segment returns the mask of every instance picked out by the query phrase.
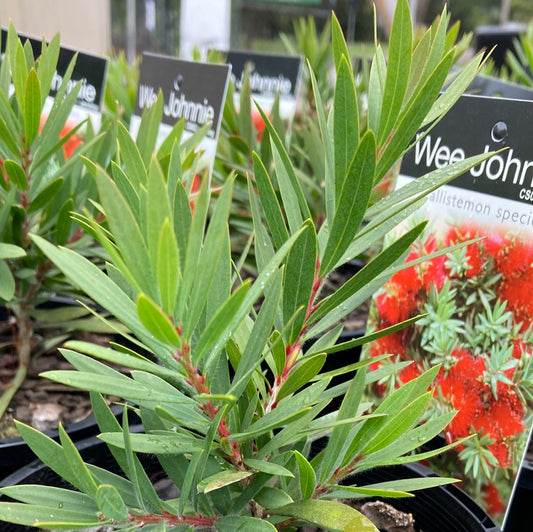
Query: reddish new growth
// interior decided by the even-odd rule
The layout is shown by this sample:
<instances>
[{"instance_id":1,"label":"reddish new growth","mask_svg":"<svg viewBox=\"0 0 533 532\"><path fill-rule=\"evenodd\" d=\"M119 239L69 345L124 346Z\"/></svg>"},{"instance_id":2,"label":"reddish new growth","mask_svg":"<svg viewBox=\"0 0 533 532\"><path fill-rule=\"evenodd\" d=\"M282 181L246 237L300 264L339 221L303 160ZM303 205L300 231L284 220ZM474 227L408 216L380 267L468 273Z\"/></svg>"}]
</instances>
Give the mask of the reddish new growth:
<instances>
[{"instance_id":1,"label":"reddish new growth","mask_svg":"<svg viewBox=\"0 0 533 532\"><path fill-rule=\"evenodd\" d=\"M137 515L131 515L129 521L140 527L145 525L161 523L164 523L173 527L175 526L186 525L194 527L213 527L216 519L215 517L194 516L178 515L172 514L164 510L161 514Z\"/></svg>"},{"instance_id":2,"label":"reddish new growth","mask_svg":"<svg viewBox=\"0 0 533 532\"><path fill-rule=\"evenodd\" d=\"M200 373L197 366L193 365L190 354L190 345L185 341L181 349L175 353L174 358L181 364L185 371L187 376L186 380L188 384L192 386L198 394L210 395L210 390L206 382L205 376ZM219 423L217 430L220 438L228 441L231 452L228 457L237 468L243 468L243 460L238 445L230 440L230 432L227 426L226 420L222 418ZM219 412L219 408L214 405L209 399L200 406L212 421ZM177 331L181 333L181 328L177 327Z\"/></svg>"},{"instance_id":3,"label":"reddish new growth","mask_svg":"<svg viewBox=\"0 0 533 532\"><path fill-rule=\"evenodd\" d=\"M320 262L317 257L315 268L314 278L310 296L307 306L303 328L299 332L295 340L286 346L285 353L285 363L281 374L275 376L275 380L273 385L269 390L269 398L265 405L265 411L268 412L275 408L278 403L278 395L282 387L287 380L291 371L297 363L301 350L301 339L306 330L305 322L315 310L315 300L321 288L324 281L319 275L320 267Z\"/></svg>"}]
</instances>

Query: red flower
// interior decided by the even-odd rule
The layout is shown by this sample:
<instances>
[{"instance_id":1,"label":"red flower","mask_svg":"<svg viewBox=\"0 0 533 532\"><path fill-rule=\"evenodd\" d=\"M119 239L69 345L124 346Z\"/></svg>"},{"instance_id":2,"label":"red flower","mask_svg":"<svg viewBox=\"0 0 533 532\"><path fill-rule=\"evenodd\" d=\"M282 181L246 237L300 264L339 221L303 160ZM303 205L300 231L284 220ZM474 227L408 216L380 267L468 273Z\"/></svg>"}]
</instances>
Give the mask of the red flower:
<instances>
[{"instance_id":1,"label":"red flower","mask_svg":"<svg viewBox=\"0 0 533 532\"><path fill-rule=\"evenodd\" d=\"M63 149L65 157L68 160L82 141L82 138L76 134L74 134L67 140L63 146ZM62 138L69 133L74 126L72 123L67 123L62 130L60 134L60 138Z\"/></svg>"},{"instance_id":2,"label":"red flower","mask_svg":"<svg viewBox=\"0 0 533 532\"><path fill-rule=\"evenodd\" d=\"M256 131L256 136L257 140L261 140L263 136L265 128L265 123L262 117L258 111L254 110L252 112L251 119L252 117L252 122Z\"/></svg>"},{"instance_id":3,"label":"red flower","mask_svg":"<svg viewBox=\"0 0 533 532\"><path fill-rule=\"evenodd\" d=\"M406 345L404 339L404 331L397 331L399 332L391 333L376 340L370 344L370 355L373 357L379 356L385 354L399 355L401 358L405 358L406 350Z\"/></svg>"},{"instance_id":4,"label":"red flower","mask_svg":"<svg viewBox=\"0 0 533 532\"><path fill-rule=\"evenodd\" d=\"M420 376L424 371L418 363L413 362L400 371L398 376L401 383L406 383Z\"/></svg>"},{"instance_id":5,"label":"red flower","mask_svg":"<svg viewBox=\"0 0 533 532\"><path fill-rule=\"evenodd\" d=\"M73 134L63 145L64 158L68 160L72 155L78 146L83 140L78 134ZM59 136L62 138L66 136L77 124L70 120L68 120L61 131ZM39 133L41 132L48 116L42 114L40 121Z\"/></svg>"},{"instance_id":6,"label":"red flower","mask_svg":"<svg viewBox=\"0 0 533 532\"><path fill-rule=\"evenodd\" d=\"M507 237L501 249L496 258L496 269L507 278L521 277L527 273L531 273L533 260L533 243L521 240L517 235L512 235Z\"/></svg>"},{"instance_id":7,"label":"red flower","mask_svg":"<svg viewBox=\"0 0 533 532\"><path fill-rule=\"evenodd\" d=\"M483 499L487 510L490 515L497 515L501 513L505 510L505 505L496 485L492 482L488 482L483 488Z\"/></svg>"},{"instance_id":8,"label":"red flower","mask_svg":"<svg viewBox=\"0 0 533 532\"><path fill-rule=\"evenodd\" d=\"M507 302L507 309L513 312L515 323L522 323L521 331L525 331L529 327L532 314L533 314L533 299L531 295L533 288L533 275L525 275L523 276L511 276L503 279L499 285L497 294L500 299Z\"/></svg>"},{"instance_id":9,"label":"red flower","mask_svg":"<svg viewBox=\"0 0 533 532\"><path fill-rule=\"evenodd\" d=\"M190 195L192 198L189 204L192 212L194 210L195 200L195 196L198 191L199 191L200 185L200 176L196 173L193 178L193 182L192 182L190 191Z\"/></svg>"},{"instance_id":10,"label":"red flower","mask_svg":"<svg viewBox=\"0 0 533 532\"><path fill-rule=\"evenodd\" d=\"M444 399L457 413L447 428L448 436L451 442L468 435L478 416L484 409L484 403L483 398L487 388L483 381L483 373L486 369L484 359L471 354L465 349L456 349L452 355L456 362L450 369L439 375L436 382Z\"/></svg>"},{"instance_id":11,"label":"red flower","mask_svg":"<svg viewBox=\"0 0 533 532\"><path fill-rule=\"evenodd\" d=\"M521 359L523 355L527 358L531 357L532 353L531 349L527 343L520 336L513 341L513 352L512 354L515 359Z\"/></svg>"}]
</instances>

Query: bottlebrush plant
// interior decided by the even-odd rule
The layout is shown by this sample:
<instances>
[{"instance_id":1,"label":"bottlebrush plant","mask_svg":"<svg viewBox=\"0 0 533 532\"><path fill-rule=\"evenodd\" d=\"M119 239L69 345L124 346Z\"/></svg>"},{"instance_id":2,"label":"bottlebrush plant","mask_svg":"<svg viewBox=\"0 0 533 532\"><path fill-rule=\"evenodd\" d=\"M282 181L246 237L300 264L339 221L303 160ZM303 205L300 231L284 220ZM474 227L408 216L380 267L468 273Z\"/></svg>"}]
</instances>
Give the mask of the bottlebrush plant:
<instances>
[{"instance_id":1,"label":"bottlebrush plant","mask_svg":"<svg viewBox=\"0 0 533 532\"><path fill-rule=\"evenodd\" d=\"M413 361L398 373L373 385L374 396L387 397L391 390L406 383L431 367L440 367L435 383L433 407L428 412L427 419L451 409L458 413L442 433L449 444L467 437L471 438L432 462L440 473L456 475L462 479L464 488L497 517L506 508L502 501L508 498L528 439L533 401L533 325L531 321L533 302L529 296L533 278L533 242L529 235L479 226L468 221L447 228L442 234L429 233L412 246L407 262L454 244L479 239L466 247L396 273L376 296L369 320L369 330L378 330L423 313L425 317L409 327L369 344L366 349L370 357L380 357L385 353L393 354L391 358L374 363L376 367L402 361Z\"/></svg>"},{"instance_id":2,"label":"bottlebrush plant","mask_svg":"<svg viewBox=\"0 0 533 532\"><path fill-rule=\"evenodd\" d=\"M109 161L113 143L110 131L103 128L97 135L89 122L80 135L83 123L73 124L69 117L74 106L81 82L67 92L74 65L74 59L65 75L53 104L48 112L46 104L59 55L60 45L58 34L47 44L43 42L40 57L34 57L30 44L25 46L18 37L14 26L10 24L7 34L6 48L0 66L0 305L6 310L6 319L0 322L0 348L4 371L0 400L0 434L5 437L17 435L13 423L4 415L17 391L24 381L34 358L58 345L76 330L101 329L102 325L98 320L91 321L89 311L79 306L42 310L38 306L49 301L52 296L73 297L75 290L30 239L30 233L41 235L53 243L67 246L88 254L94 241L71 220L70 211L90 208L89 199L95 196L96 188L78 155L85 154L104 165ZM8 368L15 368L9 380Z\"/></svg>"},{"instance_id":3,"label":"bottlebrush plant","mask_svg":"<svg viewBox=\"0 0 533 532\"><path fill-rule=\"evenodd\" d=\"M30 427L19 425L20 432L35 453L74 488L66 489L40 485L3 486L1 493L13 500L0 502L0 520L47 529L79 529L103 525L115 530L219 530L291 531L308 522L331 530L378 530L360 512L337 500L379 496L406 496L410 491L452 481L438 476L359 486L355 474L375 467L412 462L437 454L440 449L417 453L416 447L440 433L455 415L450 411L420 425L433 394L428 390L439 369L435 367L394 391L376 410L362 399L366 385L395 373L398 365L367 373L368 361L353 362L329 372L322 369L328 356L368 338L338 345L343 319L398 270L409 247L424 228L424 222L390 244L334 293L324 293L329 274L394 229L421 205L429 193L493 154L481 154L426 175L368 208L371 191L407 149L421 125L437 120L453 105L477 71L482 57L476 57L442 95L441 90L456 56L446 36L447 15L441 17L414 48L408 0L397 1L388 62L378 44L371 74L375 88L370 99L368 128L359 129L355 76L340 25L332 23L332 46L336 75L334 104L327 118L318 93L314 91L325 160L325 213L319 224L313 218L287 149L268 118L262 114L272 156L266 162L253 152L253 173L247 185L253 226L255 276L249 276L240 268L245 258L231 254L230 216L235 175L229 174L222 188L210 192L208 180L202 180L192 211L183 183L193 174L178 142L164 143L167 157L152 157L145 140L157 138L158 124L153 116L144 121L146 129L135 141L119 123L117 163L110 170L86 157L86 163L99 191L99 215L78 212L73 217L96 238L109 257L104 271L75 251L32 234L32 241L73 283L128 328L130 341L139 344L139 350L71 341L61 351L76 370L45 372L51 380L90 391L101 434L123 475L86 463L62 428L58 444ZM170 499L158 493L142 463L145 456L156 457L169 484L177 488ZM120 425L101 395L119 395L126 411ZM143 432L128 429L131 410L141 419ZM339 386L330 383L334 375L353 375ZM131 370L128 375L117 371L107 361ZM311 444L319 438L325 443L317 451ZM328 412L331 401L339 400L340 406ZM394 332L399 325L377 335Z\"/></svg>"}]
</instances>

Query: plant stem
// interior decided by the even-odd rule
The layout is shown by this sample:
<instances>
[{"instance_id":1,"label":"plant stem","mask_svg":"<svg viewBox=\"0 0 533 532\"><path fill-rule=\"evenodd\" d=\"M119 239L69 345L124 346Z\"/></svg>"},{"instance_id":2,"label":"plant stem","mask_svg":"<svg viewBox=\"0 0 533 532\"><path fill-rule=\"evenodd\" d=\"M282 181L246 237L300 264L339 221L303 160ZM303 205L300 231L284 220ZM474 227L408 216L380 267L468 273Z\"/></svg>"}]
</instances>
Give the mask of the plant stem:
<instances>
[{"instance_id":1,"label":"plant stem","mask_svg":"<svg viewBox=\"0 0 533 532\"><path fill-rule=\"evenodd\" d=\"M12 399L23 383L26 377L30 361L31 349L31 341L33 334L33 329L29 315L24 304L19 306L17 313L17 322L18 328L16 344L16 348L18 364L18 368L14 377L11 382L6 385L0 398L0 418L3 417Z\"/></svg>"},{"instance_id":2,"label":"plant stem","mask_svg":"<svg viewBox=\"0 0 533 532\"><path fill-rule=\"evenodd\" d=\"M280 375L276 375L274 383L269 392L269 398L265 405L265 412L269 412L277 406L278 399L278 395L283 385L288 379L290 372L299 360L299 356L302 351L301 339L307 328L305 324L309 318L316 309L315 304L315 300L323 285L325 279L320 277L320 261L317 257L313 284L306 310L304 324L297 337L291 344L287 345L285 355L285 362L283 370Z\"/></svg>"}]
</instances>

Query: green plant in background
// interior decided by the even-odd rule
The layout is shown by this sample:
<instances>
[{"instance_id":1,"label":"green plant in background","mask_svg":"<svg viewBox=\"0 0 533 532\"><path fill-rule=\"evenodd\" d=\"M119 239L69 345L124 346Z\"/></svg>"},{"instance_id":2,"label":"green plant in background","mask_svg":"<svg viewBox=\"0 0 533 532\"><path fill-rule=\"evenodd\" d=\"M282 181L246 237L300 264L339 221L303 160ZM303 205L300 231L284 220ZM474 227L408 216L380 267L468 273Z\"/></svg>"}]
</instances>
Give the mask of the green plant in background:
<instances>
[{"instance_id":1,"label":"green plant in background","mask_svg":"<svg viewBox=\"0 0 533 532\"><path fill-rule=\"evenodd\" d=\"M235 176L235 183L233 191L233 203L230 215L232 250L236 253L242 252L251 241L252 227L251 213L248 198L247 184L249 177L254 173L252 153L257 152L263 161L271 161L272 154L268 135L264 135L265 125L263 119L253 101L250 86L249 72L245 71L241 89L237 98L234 82L230 79L222 117L220 136L218 142L212 180L215 187L222 187L226 180L229 172L233 172ZM277 133L284 139L289 137L288 128L289 124L281 119L279 112L279 98L276 97L270 113L270 119ZM218 56L211 59L221 61ZM251 261L246 261L249 266Z\"/></svg>"},{"instance_id":2,"label":"green plant in background","mask_svg":"<svg viewBox=\"0 0 533 532\"><path fill-rule=\"evenodd\" d=\"M96 186L77 155L84 154L104 165L108 162L111 142L107 133L96 134L91 123L87 122L81 134L83 124L71 124L69 116L75 104L80 83L68 90L74 62L69 66L50 111L44 111L60 50L59 36L54 37L48 45L43 42L41 55L35 59L29 42L23 45L18 38L14 27L10 25L7 36L6 48L0 68L0 304L7 312L7 320L2 323L1 340L2 357L14 356L18 369L11 382L3 383L0 401L0 418L2 418L13 396L24 380L32 358L58 345L76 329L98 328L98 323L86 319L88 311L80 307L74 307L44 311L39 309L40 304L48 302L52 295L72 296L74 291L53 265L30 240L30 233L40 235L51 242L87 253L92 242L71 219L70 211L81 209L96 192Z\"/></svg>"},{"instance_id":3,"label":"green plant in background","mask_svg":"<svg viewBox=\"0 0 533 532\"><path fill-rule=\"evenodd\" d=\"M118 346L110 348L71 340L61 352L77 370L45 372L49 379L90 391L101 435L125 476L85 463L62 428L59 444L24 424L18 429L36 454L76 490L27 485L1 488L2 493L16 501L0 502L0 520L48 529L79 529L103 524L117 530L293 530L305 522L336 530L377 530L361 513L336 500L378 496L408 496L407 492L451 481L443 478L408 479L371 486L358 486L356 474L373 467L413 462L439 452L416 453L417 447L440 432L453 416L451 412L419 425L432 398L429 389L438 368L434 368L397 390L376 410L361 400L365 386L387 374L367 371L367 362L352 363L331 371L322 371L326 359L348 345L337 345L343 317L372 295L402 264L411 243L423 231L423 222L384 249L332 295L322 291L331 272L380 239L422 205L427 194L492 154L480 155L433 172L368 208L371 191L408 147L418 128L442 117L478 71L480 57L469 64L445 93L439 96L456 53L447 41L446 15L414 47L408 0L398 1L387 62L378 44L371 69L368 128L359 129L359 105L350 58L339 24L333 18L332 45L336 75L333 106L327 118L312 70L311 75L325 161L325 212L321 222L314 220L288 151L269 119L263 115L274 167L253 152L253 178L249 178L249 208L252 215L256 276L246 279L239 267L244 257L231 256L229 221L236 175L229 174L222 188L211 194L205 179L193 204L182 183L191 181L195 166L174 136L152 156L158 126L156 109L144 116L136 143L119 123L117 163L109 170L87 157L85 161L98 189L100 217L85 211L74 216L100 243L108 255L105 272L77 251L32 234L32 241L79 288L128 328L143 354ZM171 482L179 489L174 499L157 493L142 463L145 455L155 456ZM126 414L120 426L101 395L118 395L141 419L144 432L130 431ZM340 385L331 385L332 376L354 373L354 378ZM128 376L107 365L107 361L132 369ZM311 451L312 442L326 436L321 450ZM340 408L327 408L334 399L340 399ZM390 366L386 371L396 372L402 366ZM372 222L361 225L367 214Z\"/></svg>"},{"instance_id":4,"label":"green plant in background","mask_svg":"<svg viewBox=\"0 0 533 532\"><path fill-rule=\"evenodd\" d=\"M130 65L127 60L123 51L110 58L109 63L106 81L106 87L104 100L105 104L106 112L114 116L116 120L120 120L129 127L131 117L134 112L135 101L139 75L139 70L140 56Z\"/></svg>"},{"instance_id":5,"label":"green plant in background","mask_svg":"<svg viewBox=\"0 0 533 532\"><path fill-rule=\"evenodd\" d=\"M533 23L529 23L526 32L514 41L514 51L508 50L505 57L505 61L506 73L510 80L529 87L533 87Z\"/></svg>"},{"instance_id":6,"label":"green plant in background","mask_svg":"<svg viewBox=\"0 0 533 532\"><path fill-rule=\"evenodd\" d=\"M317 30L314 17L300 18L296 20L294 24L294 42L285 34L281 34L280 37L288 53L305 57L315 75L318 90L322 101L329 102L333 96L334 86L331 80L333 74L332 67L331 32L331 21L325 23L320 34ZM304 71L303 76L302 105L301 114L310 114L315 102L313 85L310 77Z\"/></svg>"}]
</instances>

